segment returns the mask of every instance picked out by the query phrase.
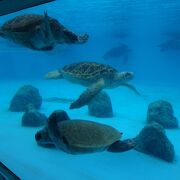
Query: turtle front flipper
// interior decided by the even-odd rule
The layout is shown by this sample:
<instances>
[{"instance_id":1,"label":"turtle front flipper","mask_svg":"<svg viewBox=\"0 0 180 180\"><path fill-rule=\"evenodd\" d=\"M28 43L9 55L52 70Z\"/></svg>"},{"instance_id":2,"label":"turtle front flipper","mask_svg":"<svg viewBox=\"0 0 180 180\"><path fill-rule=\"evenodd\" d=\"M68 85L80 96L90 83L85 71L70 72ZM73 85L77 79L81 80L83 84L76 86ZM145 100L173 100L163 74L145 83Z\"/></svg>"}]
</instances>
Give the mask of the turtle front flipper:
<instances>
[{"instance_id":1,"label":"turtle front flipper","mask_svg":"<svg viewBox=\"0 0 180 180\"><path fill-rule=\"evenodd\" d=\"M58 149L66 150L65 149L67 148L65 147L68 143L67 141L66 143L66 138L60 133L62 133L59 128L60 124L62 121L66 121L70 120L70 119L67 113L63 110L57 110L53 112L49 117L47 123L47 128L49 136L52 141ZM63 142L65 143L62 143Z\"/></svg>"},{"instance_id":2,"label":"turtle front flipper","mask_svg":"<svg viewBox=\"0 0 180 180\"><path fill-rule=\"evenodd\" d=\"M35 32L32 36L30 41L31 47L32 49L48 51L48 50L52 50L55 44L55 40L51 29L50 24L49 18L46 11L45 13L44 11L44 18L41 24L37 26L36 27Z\"/></svg>"},{"instance_id":3,"label":"turtle front flipper","mask_svg":"<svg viewBox=\"0 0 180 180\"><path fill-rule=\"evenodd\" d=\"M142 95L138 92L138 91L133 85L125 83L122 83L121 86L124 86L130 89L131 90L136 94L140 96Z\"/></svg>"},{"instance_id":4,"label":"turtle front flipper","mask_svg":"<svg viewBox=\"0 0 180 180\"><path fill-rule=\"evenodd\" d=\"M70 109L80 108L81 107L85 105L89 105L88 104L94 97L96 95L103 89L104 85L104 80L102 79L101 78L98 82L92 85L85 91L79 96L79 98L70 105Z\"/></svg>"},{"instance_id":5,"label":"turtle front flipper","mask_svg":"<svg viewBox=\"0 0 180 180\"><path fill-rule=\"evenodd\" d=\"M53 70L55 71L51 71L47 73L44 77L44 79L48 80L51 79L59 79L63 78L63 76L60 70Z\"/></svg>"},{"instance_id":6,"label":"turtle front flipper","mask_svg":"<svg viewBox=\"0 0 180 180\"><path fill-rule=\"evenodd\" d=\"M52 32L50 25L49 18L47 13L45 10L44 15L44 19L42 25L42 30L43 30L45 35L45 39L47 39L50 43L54 44L55 42Z\"/></svg>"},{"instance_id":7,"label":"turtle front flipper","mask_svg":"<svg viewBox=\"0 0 180 180\"><path fill-rule=\"evenodd\" d=\"M130 150L134 148L136 144L134 139L128 139L121 141L117 141L110 146L107 150L107 151L112 152L124 152Z\"/></svg>"}]
</instances>

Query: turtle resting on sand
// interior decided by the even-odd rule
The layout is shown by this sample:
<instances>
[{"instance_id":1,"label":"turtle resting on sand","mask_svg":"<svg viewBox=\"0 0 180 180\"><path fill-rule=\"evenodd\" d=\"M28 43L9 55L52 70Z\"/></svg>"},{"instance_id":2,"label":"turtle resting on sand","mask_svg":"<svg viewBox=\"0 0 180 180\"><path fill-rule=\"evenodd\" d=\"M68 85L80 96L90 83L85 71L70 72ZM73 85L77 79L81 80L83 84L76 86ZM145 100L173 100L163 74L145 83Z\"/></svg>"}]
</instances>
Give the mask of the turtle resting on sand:
<instances>
[{"instance_id":1,"label":"turtle resting on sand","mask_svg":"<svg viewBox=\"0 0 180 180\"><path fill-rule=\"evenodd\" d=\"M81 154L94 152L98 152L107 150L111 152L122 152L127 151L134 148L136 142L132 139L128 139L120 142L120 139L122 135L119 131L114 128L110 126L98 123L92 121L80 120L66 120L59 122L55 119L49 119L46 127L42 130L36 133L35 138L38 144L42 146L50 146L54 144L57 148L71 154Z\"/></svg>"},{"instance_id":2,"label":"turtle resting on sand","mask_svg":"<svg viewBox=\"0 0 180 180\"><path fill-rule=\"evenodd\" d=\"M73 102L70 106L70 109L79 108L85 105L88 105L92 98L96 95L104 88L114 88L120 86L125 86L132 90L137 94L140 95L138 91L135 88L135 87L127 83L127 82L133 78L133 73L131 72L119 72L114 68L108 65L96 63L97 62L82 62L78 63L72 64L66 66L59 70L55 70L50 72L45 75L45 79L61 79L63 78L69 80L70 82L80 84L84 86L88 87L87 90L82 93L77 100Z\"/></svg>"},{"instance_id":3,"label":"turtle resting on sand","mask_svg":"<svg viewBox=\"0 0 180 180\"><path fill-rule=\"evenodd\" d=\"M79 36L72 32L67 29L55 19L48 16L46 11L44 14L45 15L27 14L18 16L4 23L0 29L0 36L7 39L11 40L26 47L36 50L40 50L44 51L48 50L52 50L56 44L60 44L64 43L71 44L80 44L85 43L88 39L88 35L86 34L82 36Z\"/></svg>"}]
</instances>

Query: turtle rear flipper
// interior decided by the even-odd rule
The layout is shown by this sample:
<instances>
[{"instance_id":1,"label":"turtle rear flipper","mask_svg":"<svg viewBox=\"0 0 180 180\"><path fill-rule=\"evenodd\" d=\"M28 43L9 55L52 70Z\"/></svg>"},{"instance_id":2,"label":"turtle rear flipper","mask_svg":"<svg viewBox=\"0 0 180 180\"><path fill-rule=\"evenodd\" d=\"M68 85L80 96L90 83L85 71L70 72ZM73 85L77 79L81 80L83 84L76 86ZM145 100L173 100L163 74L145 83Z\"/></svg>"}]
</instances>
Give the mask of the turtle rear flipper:
<instances>
[{"instance_id":1,"label":"turtle rear flipper","mask_svg":"<svg viewBox=\"0 0 180 180\"><path fill-rule=\"evenodd\" d=\"M107 151L112 152L124 152L130 150L134 148L136 144L134 140L132 139L128 139L121 141L117 141L110 146L107 150Z\"/></svg>"},{"instance_id":2,"label":"turtle rear flipper","mask_svg":"<svg viewBox=\"0 0 180 180\"><path fill-rule=\"evenodd\" d=\"M85 91L79 96L79 98L70 105L70 109L80 108L81 107L85 105L89 105L87 104L92 100L95 95L96 95L103 89L104 85L104 80L102 79L98 80L100 81L96 81L98 82L92 85Z\"/></svg>"},{"instance_id":3,"label":"turtle rear flipper","mask_svg":"<svg viewBox=\"0 0 180 180\"><path fill-rule=\"evenodd\" d=\"M44 79L48 80L51 79L59 79L63 78L63 76L60 70L53 70L55 71L48 72L44 77Z\"/></svg>"}]
</instances>

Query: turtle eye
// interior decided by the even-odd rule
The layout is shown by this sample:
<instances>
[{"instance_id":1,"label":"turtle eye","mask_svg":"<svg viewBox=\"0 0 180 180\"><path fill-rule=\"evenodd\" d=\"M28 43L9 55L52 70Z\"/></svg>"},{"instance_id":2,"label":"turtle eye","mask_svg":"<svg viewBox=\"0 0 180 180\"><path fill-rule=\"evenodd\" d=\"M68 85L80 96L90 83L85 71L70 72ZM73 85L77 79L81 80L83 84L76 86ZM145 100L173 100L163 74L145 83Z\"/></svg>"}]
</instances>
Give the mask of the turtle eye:
<instances>
[{"instance_id":1,"label":"turtle eye","mask_svg":"<svg viewBox=\"0 0 180 180\"><path fill-rule=\"evenodd\" d=\"M131 72L125 72L124 76L126 80L127 79L132 79L133 77L133 73Z\"/></svg>"},{"instance_id":2,"label":"turtle eye","mask_svg":"<svg viewBox=\"0 0 180 180\"><path fill-rule=\"evenodd\" d=\"M126 77L130 77L131 75L128 71L126 74Z\"/></svg>"},{"instance_id":3,"label":"turtle eye","mask_svg":"<svg viewBox=\"0 0 180 180\"><path fill-rule=\"evenodd\" d=\"M35 134L35 137L36 141L40 141L42 138L42 136L40 132L39 132Z\"/></svg>"}]
</instances>

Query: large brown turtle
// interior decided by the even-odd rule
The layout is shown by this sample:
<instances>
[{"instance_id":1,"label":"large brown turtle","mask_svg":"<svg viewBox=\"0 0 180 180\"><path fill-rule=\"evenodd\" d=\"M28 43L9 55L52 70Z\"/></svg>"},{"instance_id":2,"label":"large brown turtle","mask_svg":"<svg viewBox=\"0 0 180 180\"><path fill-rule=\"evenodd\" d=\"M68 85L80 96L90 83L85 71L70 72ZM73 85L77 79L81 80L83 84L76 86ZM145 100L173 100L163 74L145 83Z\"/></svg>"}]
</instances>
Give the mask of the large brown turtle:
<instances>
[{"instance_id":1,"label":"large brown turtle","mask_svg":"<svg viewBox=\"0 0 180 180\"><path fill-rule=\"evenodd\" d=\"M71 44L78 44L85 43L88 39L88 35L86 34L82 36L79 36L65 28L62 24L55 19L48 16L46 11L44 15L30 14L21 15L14 18L4 23L0 29L0 36L7 39L11 40L26 47L36 50L42 50L44 51L53 49L56 44L60 44L64 43Z\"/></svg>"},{"instance_id":2,"label":"large brown turtle","mask_svg":"<svg viewBox=\"0 0 180 180\"><path fill-rule=\"evenodd\" d=\"M45 79L62 79L62 78L66 79L71 82L80 84L89 88L80 95L78 99L71 104L70 109L79 108L89 103L95 95L96 95L104 88L114 88L120 86L125 86L129 88L139 95L138 91L135 88L135 87L127 83L127 82L133 78L133 73L131 72L119 72L114 68L108 65L98 63L94 62L79 62L81 63L76 63L68 65L59 70L55 70L50 72L45 75Z\"/></svg>"},{"instance_id":3,"label":"large brown turtle","mask_svg":"<svg viewBox=\"0 0 180 180\"><path fill-rule=\"evenodd\" d=\"M55 145L59 149L72 154L79 154L103 151L107 150L111 152L122 152L127 151L135 147L135 141L132 139L128 139L121 141L120 139L123 134L116 129L110 126L103 124L91 121L85 120L70 120L66 119L59 121L58 118L52 117L50 116L46 127L36 133L35 138L38 144L45 147L49 147Z\"/></svg>"}]
</instances>

